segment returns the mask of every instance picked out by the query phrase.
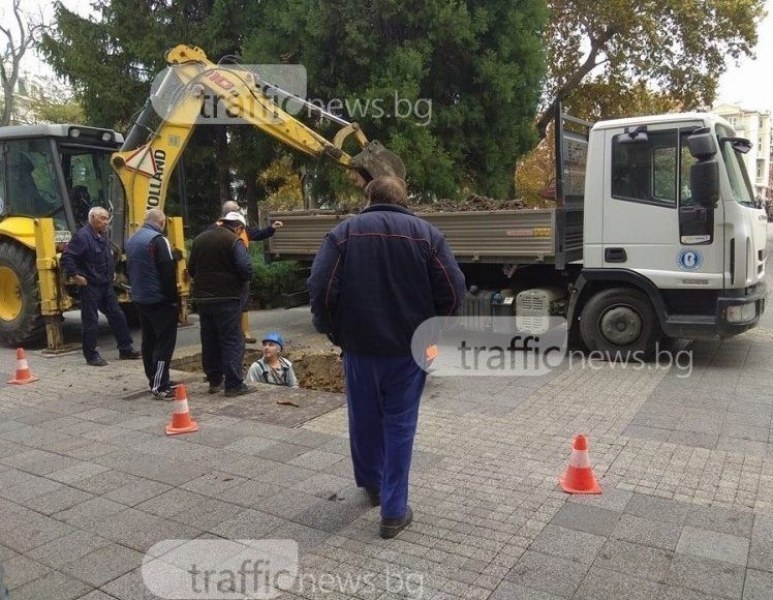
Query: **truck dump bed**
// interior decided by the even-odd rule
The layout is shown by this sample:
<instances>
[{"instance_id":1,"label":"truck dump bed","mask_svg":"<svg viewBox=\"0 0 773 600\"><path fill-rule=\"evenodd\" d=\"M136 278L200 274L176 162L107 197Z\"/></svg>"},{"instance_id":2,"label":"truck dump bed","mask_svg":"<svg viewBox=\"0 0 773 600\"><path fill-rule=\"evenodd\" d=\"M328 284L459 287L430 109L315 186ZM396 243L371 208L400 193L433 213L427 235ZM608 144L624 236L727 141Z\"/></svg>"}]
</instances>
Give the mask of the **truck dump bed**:
<instances>
[{"instance_id":1,"label":"truck dump bed","mask_svg":"<svg viewBox=\"0 0 773 600\"><path fill-rule=\"evenodd\" d=\"M529 264L534 262L554 264L560 269L582 257L584 188L588 133L591 124L561 114L559 108L555 130L556 158L556 208L476 211L415 212L419 216L433 224L443 232L459 263ZM335 211L309 210L269 213L267 221L282 220L285 226L279 234L269 239L269 255L271 259L286 259L309 261L313 258L325 234L351 214L340 214Z\"/></svg>"},{"instance_id":2,"label":"truck dump bed","mask_svg":"<svg viewBox=\"0 0 773 600\"><path fill-rule=\"evenodd\" d=\"M427 220L442 231L459 262L523 263L528 262L555 262L556 209L523 209L488 212L476 211L455 212L415 213L420 217ZM269 251L272 258L311 260L318 249L324 235L338 223L351 215L319 210L280 212L269 214L269 221L282 220L285 226L280 233L269 240Z\"/></svg>"}]
</instances>

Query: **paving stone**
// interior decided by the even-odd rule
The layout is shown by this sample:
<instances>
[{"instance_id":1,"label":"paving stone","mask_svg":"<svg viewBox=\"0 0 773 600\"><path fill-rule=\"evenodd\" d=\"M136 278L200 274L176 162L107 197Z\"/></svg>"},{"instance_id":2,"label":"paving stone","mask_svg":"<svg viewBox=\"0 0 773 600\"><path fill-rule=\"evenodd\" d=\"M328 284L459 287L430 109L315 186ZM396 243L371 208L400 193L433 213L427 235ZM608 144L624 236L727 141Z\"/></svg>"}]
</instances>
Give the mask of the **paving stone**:
<instances>
[{"instance_id":1,"label":"paving stone","mask_svg":"<svg viewBox=\"0 0 773 600\"><path fill-rule=\"evenodd\" d=\"M65 484L69 484L101 474L109 469L103 466L87 462L79 462L79 464L75 464L48 474L47 477L51 479Z\"/></svg>"},{"instance_id":2,"label":"paving stone","mask_svg":"<svg viewBox=\"0 0 773 600\"><path fill-rule=\"evenodd\" d=\"M100 519L126 510L125 505L101 498L93 498L66 510L54 514L53 518L79 527Z\"/></svg>"},{"instance_id":3,"label":"paving stone","mask_svg":"<svg viewBox=\"0 0 773 600\"><path fill-rule=\"evenodd\" d=\"M98 549L111 545L110 541L91 534L85 531L79 530L40 546L28 552L27 556L54 569L60 569L63 565L76 560Z\"/></svg>"},{"instance_id":4,"label":"paving stone","mask_svg":"<svg viewBox=\"0 0 773 600\"><path fill-rule=\"evenodd\" d=\"M750 512L743 512L717 507L707 507L698 507L693 509L686 520L685 524L694 527L704 529L735 536L750 538L753 524L753 514Z\"/></svg>"},{"instance_id":5,"label":"paving stone","mask_svg":"<svg viewBox=\"0 0 773 600\"><path fill-rule=\"evenodd\" d=\"M680 554L676 554L672 560L671 567L666 577L665 584L684 587L708 594L713 594L723 598L740 599L744 582L744 568L729 563L697 558Z\"/></svg>"},{"instance_id":6,"label":"paving stone","mask_svg":"<svg viewBox=\"0 0 773 600\"><path fill-rule=\"evenodd\" d=\"M584 504L566 502L551 520L552 524L590 533L601 536L609 536L613 530L620 516L619 512L604 509Z\"/></svg>"},{"instance_id":7,"label":"paving stone","mask_svg":"<svg viewBox=\"0 0 773 600\"><path fill-rule=\"evenodd\" d=\"M603 493L599 495L593 494L578 494L570 495L567 499L568 503L591 506L596 508L619 512L623 512L628 503L633 495L632 491L622 490L614 487L608 486L603 488Z\"/></svg>"},{"instance_id":8,"label":"paving stone","mask_svg":"<svg viewBox=\"0 0 773 600\"><path fill-rule=\"evenodd\" d=\"M11 501L21 504L32 498L53 492L65 489L63 484L41 477L35 477L22 483L5 488L0 488L0 496Z\"/></svg>"},{"instance_id":9,"label":"paving stone","mask_svg":"<svg viewBox=\"0 0 773 600\"><path fill-rule=\"evenodd\" d=\"M365 513L371 509L370 505L353 500L332 500L328 501L324 500L298 513L293 519L294 521L307 526L331 533L336 533L340 532ZM419 515L414 514L415 523L420 519ZM374 534L378 528L374 522Z\"/></svg>"},{"instance_id":10,"label":"paving stone","mask_svg":"<svg viewBox=\"0 0 773 600\"><path fill-rule=\"evenodd\" d=\"M532 588L567 598L573 595L588 571L588 566L573 561L548 555L535 551L527 550L518 562L505 577L506 581L517 584L527 588Z\"/></svg>"},{"instance_id":11,"label":"paving stone","mask_svg":"<svg viewBox=\"0 0 773 600\"><path fill-rule=\"evenodd\" d=\"M719 596L709 595L707 593L685 588L666 585L663 585L659 597L658 595L658 600L719 600Z\"/></svg>"},{"instance_id":12,"label":"paving stone","mask_svg":"<svg viewBox=\"0 0 773 600\"><path fill-rule=\"evenodd\" d=\"M233 452L231 454L237 457L232 460L224 461L219 468L222 471L235 474L247 478L252 479L263 473L279 467L276 462L251 456L245 456L240 453Z\"/></svg>"},{"instance_id":13,"label":"paving stone","mask_svg":"<svg viewBox=\"0 0 773 600\"><path fill-rule=\"evenodd\" d=\"M53 571L44 565L21 555L18 555L4 562L5 578L5 583L9 590L13 592L16 588L33 581L53 572Z\"/></svg>"},{"instance_id":14,"label":"paving stone","mask_svg":"<svg viewBox=\"0 0 773 600\"><path fill-rule=\"evenodd\" d=\"M99 521L93 530L103 537L143 553L158 542L167 539L192 539L198 536L203 530L167 519L162 518L130 508Z\"/></svg>"},{"instance_id":15,"label":"paving stone","mask_svg":"<svg viewBox=\"0 0 773 600\"><path fill-rule=\"evenodd\" d=\"M605 570L609 570L658 582L663 580L669 568L673 554L669 551L620 540L609 540L597 555L594 566Z\"/></svg>"},{"instance_id":16,"label":"paving stone","mask_svg":"<svg viewBox=\"0 0 773 600\"><path fill-rule=\"evenodd\" d=\"M314 449L298 456L287 462L293 465L315 470L322 470L340 462L344 461L343 457L337 454L318 449Z\"/></svg>"},{"instance_id":17,"label":"paving stone","mask_svg":"<svg viewBox=\"0 0 773 600\"><path fill-rule=\"evenodd\" d=\"M92 587L78 580L61 573L55 571L24 585L18 588L13 591L13 600L43 600L41 599L72 600L82 597L83 594L92 591Z\"/></svg>"},{"instance_id":18,"label":"paving stone","mask_svg":"<svg viewBox=\"0 0 773 600\"><path fill-rule=\"evenodd\" d=\"M161 494L134 507L138 510L160 516L173 518L180 514L190 510L197 505L207 500L207 497L177 488L175 488Z\"/></svg>"},{"instance_id":19,"label":"paving stone","mask_svg":"<svg viewBox=\"0 0 773 600\"><path fill-rule=\"evenodd\" d=\"M169 485L159 482L146 479L139 479L117 488L102 496L106 499L132 507L147 500L155 497L171 489Z\"/></svg>"},{"instance_id":20,"label":"paving stone","mask_svg":"<svg viewBox=\"0 0 773 600\"><path fill-rule=\"evenodd\" d=\"M109 595L99 590L95 590L81 597L77 600L116 600L116 596Z\"/></svg>"},{"instance_id":21,"label":"paving stone","mask_svg":"<svg viewBox=\"0 0 773 600\"><path fill-rule=\"evenodd\" d=\"M676 549L677 553L687 554L695 557L727 562L741 566L746 566L749 548L749 539L697 528L690 526L684 526Z\"/></svg>"},{"instance_id":22,"label":"paving stone","mask_svg":"<svg viewBox=\"0 0 773 600\"><path fill-rule=\"evenodd\" d=\"M759 515L755 515L752 533L751 542L748 560L748 567L769 572L773 572L773 517Z\"/></svg>"},{"instance_id":23,"label":"paving stone","mask_svg":"<svg viewBox=\"0 0 773 600\"><path fill-rule=\"evenodd\" d=\"M351 485L351 480L326 473L316 473L292 486L290 489L313 496L317 496L325 498L341 492Z\"/></svg>"},{"instance_id":24,"label":"paving stone","mask_svg":"<svg viewBox=\"0 0 773 600\"><path fill-rule=\"evenodd\" d=\"M594 560L598 551L604 546L605 538L595 535L549 524L539 534L529 548L532 550L567 559L583 564L590 565Z\"/></svg>"},{"instance_id":25,"label":"paving stone","mask_svg":"<svg viewBox=\"0 0 773 600\"><path fill-rule=\"evenodd\" d=\"M208 528L208 531L227 539L258 539L266 537L275 529L282 524L282 520L275 516L263 512L250 509L245 509L240 512L234 517L222 522L214 527Z\"/></svg>"},{"instance_id":26,"label":"paving stone","mask_svg":"<svg viewBox=\"0 0 773 600\"><path fill-rule=\"evenodd\" d=\"M51 492L27 500L24 504L29 508L47 515L66 510L76 505L91 499L92 495L76 488L66 486Z\"/></svg>"},{"instance_id":27,"label":"paving stone","mask_svg":"<svg viewBox=\"0 0 773 600\"><path fill-rule=\"evenodd\" d=\"M254 507L264 499L281 493L288 488L277 484L260 481L245 480L215 496L220 500L249 508Z\"/></svg>"},{"instance_id":28,"label":"paving stone","mask_svg":"<svg viewBox=\"0 0 773 600\"><path fill-rule=\"evenodd\" d=\"M315 471L292 465L285 464L259 474L255 479L261 481L290 487L314 475Z\"/></svg>"},{"instance_id":29,"label":"paving stone","mask_svg":"<svg viewBox=\"0 0 773 600\"><path fill-rule=\"evenodd\" d=\"M115 544L97 550L63 566L61 570L65 573L94 586L99 587L112 580L140 566L143 558L143 554L134 550Z\"/></svg>"},{"instance_id":30,"label":"paving stone","mask_svg":"<svg viewBox=\"0 0 773 600\"><path fill-rule=\"evenodd\" d=\"M301 554L313 551L322 545L330 538L330 534L324 531L288 521L283 521L278 527L271 532L272 539L285 539L292 540L298 543Z\"/></svg>"},{"instance_id":31,"label":"paving stone","mask_svg":"<svg viewBox=\"0 0 773 600\"><path fill-rule=\"evenodd\" d=\"M623 514L612 532L611 537L671 551L675 550L681 533L681 525L671 522L655 521L627 514Z\"/></svg>"},{"instance_id":32,"label":"paving stone","mask_svg":"<svg viewBox=\"0 0 773 600\"><path fill-rule=\"evenodd\" d=\"M671 522L683 524L692 510L691 506L674 501L641 494L634 494L626 506L624 513L655 521Z\"/></svg>"},{"instance_id":33,"label":"paving stone","mask_svg":"<svg viewBox=\"0 0 773 600\"><path fill-rule=\"evenodd\" d=\"M660 591L660 585L652 581L648 581L640 578L600 568L594 565L580 586L573 598L577 600L618 600L622 598L629 600L656 600Z\"/></svg>"},{"instance_id":34,"label":"paving stone","mask_svg":"<svg viewBox=\"0 0 773 600\"><path fill-rule=\"evenodd\" d=\"M207 498L202 502L194 505L169 517L176 521L204 531L210 531L222 523L235 517L243 511L243 507L233 504L214 499Z\"/></svg>"},{"instance_id":35,"label":"paving stone","mask_svg":"<svg viewBox=\"0 0 773 600\"><path fill-rule=\"evenodd\" d=\"M312 507L327 501L316 496L312 496L295 490L286 489L280 492L271 494L257 500L253 507L259 510L290 520Z\"/></svg>"},{"instance_id":36,"label":"paving stone","mask_svg":"<svg viewBox=\"0 0 773 600\"><path fill-rule=\"evenodd\" d=\"M759 571L752 569L747 569L746 574L745 582L743 590L743 600L770 600L773 595L773 574L767 572Z\"/></svg>"},{"instance_id":37,"label":"paving stone","mask_svg":"<svg viewBox=\"0 0 773 600\"><path fill-rule=\"evenodd\" d=\"M25 553L32 549L64 536L74 531L74 527L49 517L41 515L37 515L22 526L6 533L3 537L3 544L20 553Z\"/></svg>"},{"instance_id":38,"label":"paving stone","mask_svg":"<svg viewBox=\"0 0 773 600\"><path fill-rule=\"evenodd\" d=\"M279 441L261 450L257 451L255 455L262 458L279 462L287 463L304 454L308 451L308 447L303 445L288 443Z\"/></svg>"},{"instance_id":39,"label":"paving stone","mask_svg":"<svg viewBox=\"0 0 773 600\"><path fill-rule=\"evenodd\" d=\"M224 447L229 450L246 454L257 456L259 451L264 450L274 444L276 440L254 436L249 437L244 437Z\"/></svg>"}]
</instances>

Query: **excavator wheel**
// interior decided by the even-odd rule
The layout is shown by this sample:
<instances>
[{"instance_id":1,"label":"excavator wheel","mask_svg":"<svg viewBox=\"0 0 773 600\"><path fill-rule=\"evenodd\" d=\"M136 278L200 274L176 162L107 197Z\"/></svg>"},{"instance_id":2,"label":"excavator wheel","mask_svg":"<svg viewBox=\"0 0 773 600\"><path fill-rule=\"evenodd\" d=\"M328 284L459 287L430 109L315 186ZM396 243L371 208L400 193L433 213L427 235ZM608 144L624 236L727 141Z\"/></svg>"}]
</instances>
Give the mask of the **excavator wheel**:
<instances>
[{"instance_id":1,"label":"excavator wheel","mask_svg":"<svg viewBox=\"0 0 773 600\"><path fill-rule=\"evenodd\" d=\"M45 333L44 320L40 312L40 299L35 257L34 253L25 247L8 240L0 240L0 342L12 347L39 340Z\"/></svg>"}]
</instances>

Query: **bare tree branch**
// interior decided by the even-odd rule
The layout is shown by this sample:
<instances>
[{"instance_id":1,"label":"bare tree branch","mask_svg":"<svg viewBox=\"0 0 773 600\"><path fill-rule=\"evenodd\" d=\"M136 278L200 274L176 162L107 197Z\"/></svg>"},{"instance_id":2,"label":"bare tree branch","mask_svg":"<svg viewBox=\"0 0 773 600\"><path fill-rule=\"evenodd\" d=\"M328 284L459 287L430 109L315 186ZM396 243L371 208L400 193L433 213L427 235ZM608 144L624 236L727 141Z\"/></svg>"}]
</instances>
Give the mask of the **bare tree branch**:
<instances>
[{"instance_id":1,"label":"bare tree branch","mask_svg":"<svg viewBox=\"0 0 773 600\"><path fill-rule=\"evenodd\" d=\"M33 24L32 19L23 14L21 7L21 0L13 0L12 9L16 27L10 25L6 27L0 25L0 34L2 34L4 45L0 59L0 81L3 93L3 109L0 118L0 125L6 125L10 124L15 102L14 92L19 78L21 61L25 54L35 43L35 34L42 28L42 24Z\"/></svg>"}]
</instances>

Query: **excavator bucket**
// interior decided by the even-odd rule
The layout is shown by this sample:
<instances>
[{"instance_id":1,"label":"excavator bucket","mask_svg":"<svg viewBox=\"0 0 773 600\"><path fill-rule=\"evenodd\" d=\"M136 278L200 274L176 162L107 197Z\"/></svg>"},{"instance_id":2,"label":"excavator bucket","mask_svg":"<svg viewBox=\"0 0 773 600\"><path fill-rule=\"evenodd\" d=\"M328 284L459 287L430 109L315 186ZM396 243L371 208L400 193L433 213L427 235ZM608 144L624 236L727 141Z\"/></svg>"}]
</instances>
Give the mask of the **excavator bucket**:
<instances>
[{"instance_id":1,"label":"excavator bucket","mask_svg":"<svg viewBox=\"0 0 773 600\"><path fill-rule=\"evenodd\" d=\"M387 176L394 176L404 180L406 176L406 169L402 160L394 153L388 150L379 142L375 140L368 143L361 152L353 156L349 166L355 169L366 172L372 178Z\"/></svg>"}]
</instances>

